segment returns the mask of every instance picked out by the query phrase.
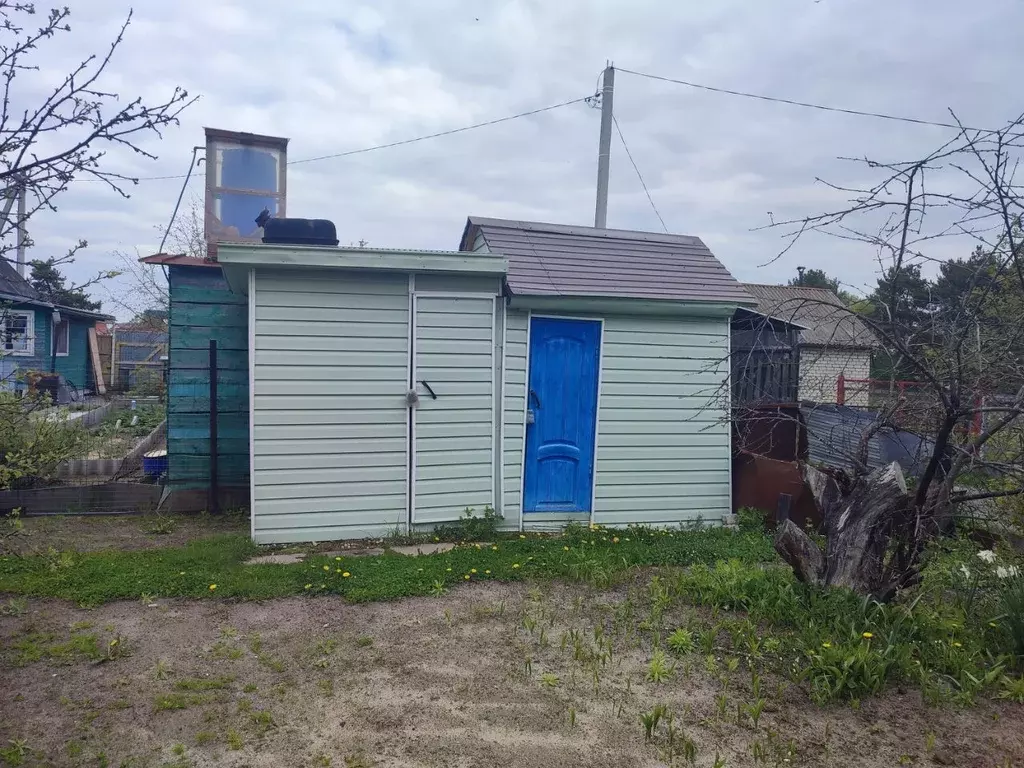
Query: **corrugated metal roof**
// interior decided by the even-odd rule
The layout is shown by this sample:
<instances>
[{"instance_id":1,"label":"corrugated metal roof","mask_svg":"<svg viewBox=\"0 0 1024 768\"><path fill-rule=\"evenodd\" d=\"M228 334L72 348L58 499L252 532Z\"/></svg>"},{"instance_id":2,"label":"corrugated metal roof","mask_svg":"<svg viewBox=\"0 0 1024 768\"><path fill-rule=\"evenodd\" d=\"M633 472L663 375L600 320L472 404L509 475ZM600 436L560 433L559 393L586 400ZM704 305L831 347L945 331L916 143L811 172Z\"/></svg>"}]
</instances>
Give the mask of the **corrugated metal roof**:
<instances>
[{"instance_id":1,"label":"corrugated metal roof","mask_svg":"<svg viewBox=\"0 0 1024 768\"><path fill-rule=\"evenodd\" d=\"M187 255L185 254L171 254L159 253L149 256L140 258L139 261L143 263L163 265L186 266L206 267L219 268L219 264L215 261Z\"/></svg>"},{"instance_id":2,"label":"corrugated metal roof","mask_svg":"<svg viewBox=\"0 0 1024 768\"><path fill-rule=\"evenodd\" d=\"M811 463L852 470L854 456L859 448L863 435L873 424L877 416L876 412L838 405L803 403L799 411L806 426L808 438L808 459ZM871 470L895 461L911 476L919 476L923 471L934 449L933 441L910 432L885 428L875 433L868 441L867 464Z\"/></svg>"},{"instance_id":3,"label":"corrugated metal roof","mask_svg":"<svg viewBox=\"0 0 1024 768\"><path fill-rule=\"evenodd\" d=\"M786 321L798 323L806 327L801 336L802 343L810 345L869 348L878 345L875 337L863 322L854 315L834 293L824 288L757 284L743 284L743 286L757 301L757 311Z\"/></svg>"},{"instance_id":4,"label":"corrugated metal roof","mask_svg":"<svg viewBox=\"0 0 1024 768\"><path fill-rule=\"evenodd\" d=\"M629 298L687 301L725 302L752 305L754 301L698 237L529 222L469 217L460 249L471 250L478 234L482 234L490 251L509 259L507 282L513 294Z\"/></svg>"}]
</instances>

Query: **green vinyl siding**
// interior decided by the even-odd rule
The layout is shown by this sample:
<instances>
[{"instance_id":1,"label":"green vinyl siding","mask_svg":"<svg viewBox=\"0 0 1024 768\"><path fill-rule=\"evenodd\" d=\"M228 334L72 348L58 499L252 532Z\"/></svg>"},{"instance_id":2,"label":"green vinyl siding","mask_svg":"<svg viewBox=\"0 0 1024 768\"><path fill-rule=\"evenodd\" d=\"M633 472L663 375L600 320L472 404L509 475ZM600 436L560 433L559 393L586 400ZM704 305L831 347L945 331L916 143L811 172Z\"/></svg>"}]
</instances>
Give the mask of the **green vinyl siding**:
<instances>
[{"instance_id":1,"label":"green vinyl siding","mask_svg":"<svg viewBox=\"0 0 1024 768\"><path fill-rule=\"evenodd\" d=\"M255 278L253 432L254 459L253 520L255 541L268 543L339 539L383 535L407 523L408 427L407 417L409 302L407 275L342 272L276 272L259 270Z\"/></svg>"},{"instance_id":2,"label":"green vinyl siding","mask_svg":"<svg viewBox=\"0 0 1024 768\"><path fill-rule=\"evenodd\" d=\"M210 382L209 345L211 337L217 341L218 476L221 487L245 487L249 485L248 416L248 309L246 297L231 291L219 267L170 266L169 271L170 311L168 393L168 486L173 490L208 488L210 473Z\"/></svg>"},{"instance_id":3,"label":"green vinyl siding","mask_svg":"<svg viewBox=\"0 0 1024 768\"><path fill-rule=\"evenodd\" d=\"M416 358L415 377L418 383L419 403L414 410L415 460L414 486L415 490L414 524L431 524L458 519L467 508L481 515L485 508L495 506L495 398L496 394L495 301L493 297L483 298L419 295L420 283L418 279L416 300L415 343ZM461 453L456 461L449 455L453 450ZM438 398L431 397L428 384Z\"/></svg>"},{"instance_id":4,"label":"green vinyl siding","mask_svg":"<svg viewBox=\"0 0 1024 768\"><path fill-rule=\"evenodd\" d=\"M594 314L605 319L601 353L593 520L597 523L618 526L630 524L673 525L699 518L715 524L730 511L730 441L726 384L729 327L726 319ZM504 421L504 508L507 521L521 514L523 427L527 373L527 312L511 309L506 313ZM526 525L540 529L556 528L572 520L589 521L589 516L551 514L526 516Z\"/></svg>"}]
</instances>

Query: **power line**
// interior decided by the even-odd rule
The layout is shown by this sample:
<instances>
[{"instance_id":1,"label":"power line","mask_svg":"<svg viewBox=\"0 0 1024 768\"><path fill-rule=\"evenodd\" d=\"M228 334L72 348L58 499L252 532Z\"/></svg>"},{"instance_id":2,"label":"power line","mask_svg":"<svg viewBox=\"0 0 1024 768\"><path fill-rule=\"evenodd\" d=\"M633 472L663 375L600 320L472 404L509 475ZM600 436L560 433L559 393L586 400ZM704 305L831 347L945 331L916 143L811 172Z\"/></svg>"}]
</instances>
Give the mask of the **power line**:
<instances>
[{"instance_id":1,"label":"power line","mask_svg":"<svg viewBox=\"0 0 1024 768\"><path fill-rule=\"evenodd\" d=\"M432 139L456 134L539 114L586 101L594 96L586 96L535 109L461 127L388 143L366 147L348 151L289 161L287 165L295 165L362 154L379 150L412 144ZM136 181L151 181L187 178L187 175L167 175L169 176L138 177ZM81 179L82 182L90 179Z\"/></svg>"},{"instance_id":2,"label":"power line","mask_svg":"<svg viewBox=\"0 0 1024 768\"><path fill-rule=\"evenodd\" d=\"M197 163L196 158L198 150L203 149L203 146L194 146L192 152L188 173L185 176L185 180L180 191L170 219L164 233L157 253L164 253L163 249L170 231L172 227L181 203L184 194L189 182L193 169Z\"/></svg>"},{"instance_id":3,"label":"power line","mask_svg":"<svg viewBox=\"0 0 1024 768\"><path fill-rule=\"evenodd\" d=\"M641 173L630 151L619 126L617 119L614 115L612 117L615 128L621 142L642 186L651 206L662 225L666 233L670 232L657 208Z\"/></svg>"},{"instance_id":4,"label":"power line","mask_svg":"<svg viewBox=\"0 0 1024 768\"><path fill-rule=\"evenodd\" d=\"M825 105L722 88L621 68L615 68L620 72L660 81L668 82L706 91L813 109L831 112L922 125L992 133L989 129L972 128L955 124L887 114Z\"/></svg>"}]
</instances>

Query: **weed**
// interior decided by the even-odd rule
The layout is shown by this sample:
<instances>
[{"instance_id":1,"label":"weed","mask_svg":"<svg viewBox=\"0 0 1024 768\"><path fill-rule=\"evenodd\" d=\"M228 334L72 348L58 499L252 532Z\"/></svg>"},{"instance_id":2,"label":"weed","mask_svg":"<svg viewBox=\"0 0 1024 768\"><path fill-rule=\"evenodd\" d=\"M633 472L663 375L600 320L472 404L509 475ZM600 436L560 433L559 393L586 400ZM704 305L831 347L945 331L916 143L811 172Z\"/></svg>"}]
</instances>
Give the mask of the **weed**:
<instances>
[{"instance_id":1,"label":"weed","mask_svg":"<svg viewBox=\"0 0 1024 768\"><path fill-rule=\"evenodd\" d=\"M229 748L230 749L235 751L243 749L243 740L240 734L235 730L232 729L227 731L225 736L225 740Z\"/></svg>"},{"instance_id":2,"label":"weed","mask_svg":"<svg viewBox=\"0 0 1024 768\"><path fill-rule=\"evenodd\" d=\"M22 739L13 739L8 742L9 746L0 748L0 759L6 764L12 766L19 766L23 765L26 758L30 753L30 749L26 740Z\"/></svg>"},{"instance_id":3,"label":"weed","mask_svg":"<svg viewBox=\"0 0 1024 768\"><path fill-rule=\"evenodd\" d=\"M258 633L251 633L247 640L247 644L250 651L257 656L262 652L263 646L262 636Z\"/></svg>"},{"instance_id":4,"label":"weed","mask_svg":"<svg viewBox=\"0 0 1024 768\"><path fill-rule=\"evenodd\" d=\"M448 593L448 591L443 581L436 579L431 586L428 594L435 597L440 597Z\"/></svg>"},{"instance_id":5,"label":"weed","mask_svg":"<svg viewBox=\"0 0 1024 768\"><path fill-rule=\"evenodd\" d=\"M669 648L674 652L678 654L688 654L694 651L696 646L692 632L686 629L678 628L668 636L666 642Z\"/></svg>"},{"instance_id":6,"label":"weed","mask_svg":"<svg viewBox=\"0 0 1024 768\"><path fill-rule=\"evenodd\" d=\"M728 709L728 696L724 693L716 694L716 706L717 716L719 720L724 720Z\"/></svg>"},{"instance_id":7,"label":"weed","mask_svg":"<svg viewBox=\"0 0 1024 768\"><path fill-rule=\"evenodd\" d=\"M147 533L158 535L167 535L173 533L176 523L175 519L162 516L157 516L157 520L147 528Z\"/></svg>"},{"instance_id":8,"label":"weed","mask_svg":"<svg viewBox=\"0 0 1024 768\"><path fill-rule=\"evenodd\" d=\"M210 652L213 657L219 659L238 660L244 656L244 651L240 648L224 641L217 641L211 648Z\"/></svg>"},{"instance_id":9,"label":"weed","mask_svg":"<svg viewBox=\"0 0 1024 768\"><path fill-rule=\"evenodd\" d=\"M1024 677L1014 678L1003 676L1000 682L1000 689L997 695L1000 698L1009 700L1018 703L1024 703Z\"/></svg>"},{"instance_id":10,"label":"weed","mask_svg":"<svg viewBox=\"0 0 1024 768\"><path fill-rule=\"evenodd\" d=\"M160 711L183 710L196 705L206 704L214 699L209 693L198 694L168 693L157 695L154 699L154 707L155 711Z\"/></svg>"},{"instance_id":11,"label":"weed","mask_svg":"<svg viewBox=\"0 0 1024 768\"><path fill-rule=\"evenodd\" d=\"M158 659L153 669L153 673L156 680L165 680L171 672L170 666L163 659Z\"/></svg>"},{"instance_id":12,"label":"weed","mask_svg":"<svg viewBox=\"0 0 1024 768\"><path fill-rule=\"evenodd\" d=\"M367 648L372 646L374 642L372 637L363 635L358 637L355 642L357 647L363 648Z\"/></svg>"},{"instance_id":13,"label":"weed","mask_svg":"<svg viewBox=\"0 0 1024 768\"><path fill-rule=\"evenodd\" d=\"M254 693L259 689L255 683L248 683L243 686L242 693Z\"/></svg>"},{"instance_id":14,"label":"weed","mask_svg":"<svg viewBox=\"0 0 1024 768\"><path fill-rule=\"evenodd\" d=\"M200 678L179 680L174 683L174 689L178 691L204 691L224 689L229 687L232 682L236 679L234 676L223 676L214 678Z\"/></svg>"},{"instance_id":15,"label":"weed","mask_svg":"<svg viewBox=\"0 0 1024 768\"><path fill-rule=\"evenodd\" d=\"M312 765L316 768L330 768L332 764L332 759L324 753L317 753L312 759Z\"/></svg>"},{"instance_id":16,"label":"weed","mask_svg":"<svg viewBox=\"0 0 1024 768\"><path fill-rule=\"evenodd\" d=\"M0 606L0 616L18 616L24 614L27 610L27 599L23 598L9 598L4 606Z\"/></svg>"},{"instance_id":17,"label":"weed","mask_svg":"<svg viewBox=\"0 0 1024 768\"><path fill-rule=\"evenodd\" d=\"M558 675L551 673L542 673L540 677L542 684L548 687L557 687L560 681L560 679Z\"/></svg>"},{"instance_id":18,"label":"weed","mask_svg":"<svg viewBox=\"0 0 1024 768\"><path fill-rule=\"evenodd\" d=\"M577 714L576 710L574 706L569 706L567 716L569 729L571 730L575 727L576 723L576 718Z\"/></svg>"},{"instance_id":19,"label":"weed","mask_svg":"<svg viewBox=\"0 0 1024 768\"><path fill-rule=\"evenodd\" d=\"M219 636L223 639L234 639L238 637L238 631L236 628L229 626L222 626L219 631Z\"/></svg>"},{"instance_id":20,"label":"weed","mask_svg":"<svg viewBox=\"0 0 1024 768\"><path fill-rule=\"evenodd\" d=\"M669 663L664 652L660 649L656 649L653 653L652 657L647 666L646 680L657 683L664 682L670 679L674 673L674 664Z\"/></svg>"},{"instance_id":21,"label":"weed","mask_svg":"<svg viewBox=\"0 0 1024 768\"><path fill-rule=\"evenodd\" d=\"M257 660L269 669L279 674L284 672L286 668L284 661L277 657L270 656L266 654L257 654Z\"/></svg>"},{"instance_id":22,"label":"weed","mask_svg":"<svg viewBox=\"0 0 1024 768\"><path fill-rule=\"evenodd\" d=\"M755 730L758 728L760 718L766 702L764 698L759 698L746 706L746 710Z\"/></svg>"},{"instance_id":23,"label":"weed","mask_svg":"<svg viewBox=\"0 0 1024 768\"><path fill-rule=\"evenodd\" d=\"M252 712L251 719L253 723L261 733L264 733L272 728L276 725L271 712L267 710Z\"/></svg>"},{"instance_id":24,"label":"weed","mask_svg":"<svg viewBox=\"0 0 1024 768\"><path fill-rule=\"evenodd\" d=\"M216 740L216 734L210 731L204 731L196 732L195 739L196 744L201 746L212 742Z\"/></svg>"},{"instance_id":25,"label":"weed","mask_svg":"<svg viewBox=\"0 0 1024 768\"><path fill-rule=\"evenodd\" d=\"M374 763L360 753L346 756L342 759L346 768L374 768Z\"/></svg>"},{"instance_id":26,"label":"weed","mask_svg":"<svg viewBox=\"0 0 1024 768\"><path fill-rule=\"evenodd\" d=\"M667 706L663 704L657 704L651 710L640 714L639 718L643 727L646 741L651 741L656 733L658 725L668 712Z\"/></svg>"},{"instance_id":27,"label":"weed","mask_svg":"<svg viewBox=\"0 0 1024 768\"><path fill-rule=\"evenodd\" d=\"M178 743L171 747L171 753L177 756L181 756L184 755L186 750L183 744Z\"/></svg>"},{"instance_id":28,"label":"weed","mask_svg":"<svg viewBox=\"0 0 1024 768\"><path fill-rule=\"evenodd\" d=\"M334 686L333 679L327 678L323 678L318 681L318 688L323 695L327 697L332 697L334 694Z\"/></svg>"},{"instance_id":29,"label":"weed","mask_svg":"<svg viewBox=\"0 0 1024 768\"><path fill-rule=\"evenodd\" d=\"M237 706L238 713L242 713L249 712L252 710L252 701L249 699L244 697L239 699Z\"/></svg>"}]
</instances>

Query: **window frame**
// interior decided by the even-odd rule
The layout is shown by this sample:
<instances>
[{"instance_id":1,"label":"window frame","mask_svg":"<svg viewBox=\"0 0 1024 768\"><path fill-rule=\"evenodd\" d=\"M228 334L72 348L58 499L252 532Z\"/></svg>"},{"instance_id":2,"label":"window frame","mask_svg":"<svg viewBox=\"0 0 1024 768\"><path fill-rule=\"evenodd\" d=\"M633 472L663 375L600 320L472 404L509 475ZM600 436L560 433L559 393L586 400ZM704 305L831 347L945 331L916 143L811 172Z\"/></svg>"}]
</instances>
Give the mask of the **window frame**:
<instances>
[{"instance_id":1,"label":"window frame","mask_svg":"<svg viewBox=\"0 0 1024 768\"><path fill-rule=\"evenodd\" d=\"M0 355L22 357L32 357L35 353L35 310L0 308ZM26 330L24 335L25 341L25 349L7 349L8 322L10 317L25 317Z\"/></svg>"},{"instance_id":2,"label":"window frame","mask_svg":"<svg viewBox=\"0 0 1024 768\"><path fill-rule=\"evenodd\" d=\"M57 357L65 357L69 356L70 350L70 320L66 317L62 317L60 321L56 323L51 322L51 354ZM58 329L64 327L63 337L65 350L61 352L58 345Z\"/></svg>"}]
</instances>

